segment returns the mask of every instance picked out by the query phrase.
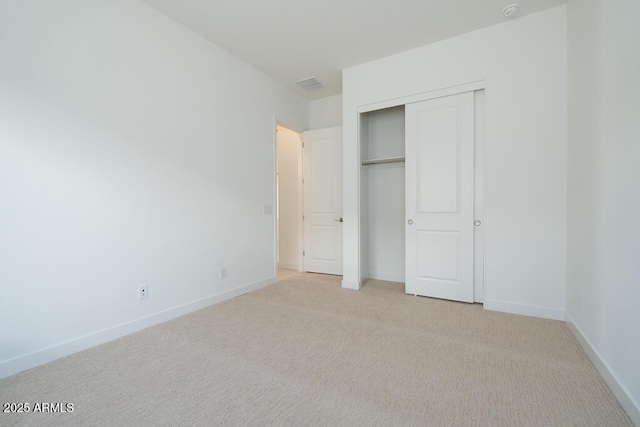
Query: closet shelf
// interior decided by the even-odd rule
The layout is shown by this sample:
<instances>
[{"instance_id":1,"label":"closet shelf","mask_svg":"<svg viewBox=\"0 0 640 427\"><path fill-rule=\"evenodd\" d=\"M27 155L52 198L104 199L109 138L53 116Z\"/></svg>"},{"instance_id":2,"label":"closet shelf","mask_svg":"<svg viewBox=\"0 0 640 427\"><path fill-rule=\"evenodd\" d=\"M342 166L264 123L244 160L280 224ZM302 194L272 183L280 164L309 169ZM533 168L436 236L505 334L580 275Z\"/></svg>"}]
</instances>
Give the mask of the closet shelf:
<instances>
[{"instance_id":1,"label":"closet shelf","mask_svg":"<svg viewBox=\"0 0 640 427\"><path fill-rule=\"evenodd\" d=\"M362 161L362 165L370 165L379 164L392 163L405 162L405 158L403 157L394 157L390 158L382 158L378 159L364 160Z\"/></svg>"}]
</instances>

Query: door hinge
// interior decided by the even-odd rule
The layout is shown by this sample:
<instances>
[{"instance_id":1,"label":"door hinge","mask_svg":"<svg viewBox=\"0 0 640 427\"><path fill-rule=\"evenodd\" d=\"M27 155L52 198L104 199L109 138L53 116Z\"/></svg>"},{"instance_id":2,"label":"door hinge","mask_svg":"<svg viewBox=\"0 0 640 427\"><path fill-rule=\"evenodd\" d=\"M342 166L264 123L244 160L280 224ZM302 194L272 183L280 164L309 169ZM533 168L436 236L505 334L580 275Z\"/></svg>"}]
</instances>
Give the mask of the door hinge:
<instances>
[{"instance_id":1,"label":"door hinge","mask_svg":"<svg viewBox=\"0 0 640 427\"><path fill-rule=\"evenodd\" d=\"M305 147L304 140L302 143L302 148L304 148Z\"/></svg>"},{"instance_id":2,"label":"door hinge","mask_svg":"<svg viewBox=\"0 0 640 427\"><path fill-rule=\"evenodd\" d=\"M303 177L302 181L303 185L305 181Z\"/></svg>"},{"instance_id":3,"label":"door hinge","mask_svg":"<svg viewBox=\"0 0 640 427\"><path fill-rule=\"evenodd\" d=\"M305 220L305 216L303 213L302 218L304 220Z\"/></svg>"},{"instance_id":4,"label":"door hinge","mask_svg":"<svg viewBox=\"0 0 640 427\"><path fill-rule=\"evenodd\" d=\"M303 256L305 256L306 255L304 250L303 252Z\"/></svg>"}]
</instances>

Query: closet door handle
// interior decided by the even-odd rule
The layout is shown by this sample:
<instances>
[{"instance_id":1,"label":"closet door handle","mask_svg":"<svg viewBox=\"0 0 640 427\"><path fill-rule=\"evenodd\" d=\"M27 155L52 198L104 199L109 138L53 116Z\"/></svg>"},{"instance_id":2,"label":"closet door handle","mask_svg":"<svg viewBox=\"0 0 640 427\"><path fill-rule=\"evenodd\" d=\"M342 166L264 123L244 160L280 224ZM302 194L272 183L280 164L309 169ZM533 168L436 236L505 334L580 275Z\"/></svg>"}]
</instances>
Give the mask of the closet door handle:
<instances>
[{"instance_id":1,"label":"closet door handle","mask_svg":"<svg viewBox=\"0 0 640 427\"><path fill-rule=\"evenodd\" d=\"M414 220L410 219L407 221L408 225L413 225L413 221Z\"/></svg>"},{"instance_id":2,"label":"closet door handle","mask_svg":"<svg viewBox=\"0 0 640 427\"><path fill-rule=\"evenodd\" d=\"M337 222L341 222L340 223L344 222L343 219L344 218L340 218L336 220L333 221Z\"/></svg>"}]
</instances>

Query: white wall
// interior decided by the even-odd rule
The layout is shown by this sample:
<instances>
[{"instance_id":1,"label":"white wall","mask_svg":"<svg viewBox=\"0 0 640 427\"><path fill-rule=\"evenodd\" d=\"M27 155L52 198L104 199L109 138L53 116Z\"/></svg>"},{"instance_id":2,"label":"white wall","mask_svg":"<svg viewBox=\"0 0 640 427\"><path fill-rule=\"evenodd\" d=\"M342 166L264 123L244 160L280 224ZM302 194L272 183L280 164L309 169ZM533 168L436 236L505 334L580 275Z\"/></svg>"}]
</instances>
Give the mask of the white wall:
<instances>
[{"instance_id":1,"label":"white wall","mask_svg":"<svg viewBox=\"0 0 640 427\"><path fill-rule=\"evenodd\" d=\"M640 158L640 28L640 3L634 0L569 0L568 6L569 74L569 159L568 190L568 265L567 320L576 326L596 356L596 364L601 370L621 402L636 424L640 426L640 308L640 176L638 165ZM618 381L618 386L611 382L611 375Z\"/></svg>"},{"instance_id":2,"label":"white wall","mask_svg":"<svg viewBox=\"0 0 640 427\"><path fill-rule=\"evenodd\" d=\"M342 126L342 95L335 95L329 97L323 98L309 102L309 129L312 130L322 129L330 127Z\"/></svg>"},{"instance_id":3,"label":"white wall","mask_svg":"<svg viewBox=\"0 0 640 427\"><path fill-rule=\"evenodd\" d=\"M486 244L485 284L485 308L496 309L559 319L564 317L566 286L566 6L561 6L352 68L343 71L344 169L345 190L344 195L344 287L359 287L358 231L358 179L357 108L363 105L481 80L486 81L486 125L487 147L485 240Z\"/></svg>"},{"instance_id":4,"label":"white wall","mask_svg":"<svg viewBox=\"0 0 640 427\"><path fill-rule=\"evenodd\" d=\"M278 174L279 214L278 227L279 235L278 239L279 251L279 256L278 267L299 270L301 228L302 202L301 198L302 192L302 145L299 133L278 125L277 141L278 153Z\"/></svg>"},{"instance_id":5,"label":"white wall","mask_svg":"<svg viewBox=\"0 0 640 427\"><path fill-rule=\"evenodd\" d=\"M301 129L307 128L307 102L246 64L138 0L1 1L0 7L0 266L0 377L274 281L275 216L263 214L263 205L274 205L274 117ZM149 286L149 299L140 302L137 297L138 286ZM219 280L219 267L228 267L228 279Z\"/></svg>"}]
</instances>

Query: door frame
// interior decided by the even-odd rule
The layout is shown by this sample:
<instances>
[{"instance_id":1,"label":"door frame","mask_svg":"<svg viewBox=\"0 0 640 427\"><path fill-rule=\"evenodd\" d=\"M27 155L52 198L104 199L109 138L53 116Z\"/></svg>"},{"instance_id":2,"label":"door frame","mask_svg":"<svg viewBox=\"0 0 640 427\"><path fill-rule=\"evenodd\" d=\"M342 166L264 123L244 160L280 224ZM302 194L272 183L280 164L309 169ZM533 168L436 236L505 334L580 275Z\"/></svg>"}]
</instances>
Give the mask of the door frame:
<instances>
[{"instance_id":1,"label":"door frame","mask_svg":"<svg viewBox=\"0 0 640 427\"><path fill-rule=\"evenodd\" d=\"M272 166L273 198L273 240L274 244L273 259L273 276L278 283L278 226L277 222L278 218L278 194L277 190L278 182L278 165L277 156L278 152L277 137L277 127L280 126L297 133L302 144L302 131L280 119L275 115L273 115L273 121ZM298 214L299 218L298 233L299 250L298 259L298 271L302 273L303 265L302 249L304 246L303 223L302 221L303 201L302 171L303 153L301 149L298 161Z\"/></svg>"},{"instance_id":2,"label":"door frame","mask_svg":"<svg viewBox=\"0 0 640 427\"><path fill-rule=\"evenodd\" d=\"M479 80L420 93L372 103L360 105L357 109L358 118L357 123L357 175L358 179L357 210L359 226L357 231L358 235L358 289L360 289L366 277L364 270L366 263L368 247L363 240L364 233L362 227L366 220L363 210L362 165L362 143L361 114L392 107L469 92L483 91L482 97L481 114L483 119L481 124L476 121L477 113L474 118L475 137L477 132L481 130L481 141L474 140L474 198L481 194L482 198L481 208L474 199L474 215L482 221L482 232L474 232L474 302L483 302L486 288L485 282L486 236L487 219L486 212L486 191L487 187L486 178L486 118L487 84L486 80ZM474 95L474 106L478 108L477 96ZM475 281L479 280L477 289Z\"/></svg>"}]
</instances>

